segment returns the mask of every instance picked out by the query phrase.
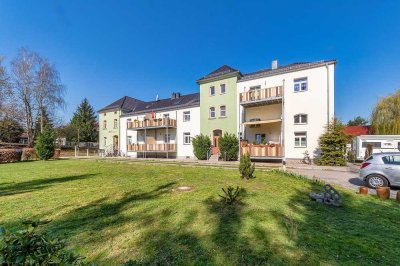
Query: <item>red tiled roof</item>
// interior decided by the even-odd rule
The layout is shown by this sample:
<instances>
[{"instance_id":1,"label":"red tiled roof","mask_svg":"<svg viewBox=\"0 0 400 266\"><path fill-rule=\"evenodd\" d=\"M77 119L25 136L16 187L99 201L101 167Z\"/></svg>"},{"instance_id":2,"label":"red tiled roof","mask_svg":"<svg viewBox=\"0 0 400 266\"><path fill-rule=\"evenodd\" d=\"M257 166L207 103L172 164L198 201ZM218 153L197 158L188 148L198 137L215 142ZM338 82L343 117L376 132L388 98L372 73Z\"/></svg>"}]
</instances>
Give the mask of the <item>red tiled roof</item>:
<instances>
[{"instance_id":1,"label":"red tiled roof","mask_svg":"<svg viewBox=\"0 0 400 266\"><path fill-rule=\"evenodd\" d=\"M370 133L370 126L347 126L344 128L344 132L348 135L354 136L365 135L369 135Z\"/></svg>"}]
</instances>

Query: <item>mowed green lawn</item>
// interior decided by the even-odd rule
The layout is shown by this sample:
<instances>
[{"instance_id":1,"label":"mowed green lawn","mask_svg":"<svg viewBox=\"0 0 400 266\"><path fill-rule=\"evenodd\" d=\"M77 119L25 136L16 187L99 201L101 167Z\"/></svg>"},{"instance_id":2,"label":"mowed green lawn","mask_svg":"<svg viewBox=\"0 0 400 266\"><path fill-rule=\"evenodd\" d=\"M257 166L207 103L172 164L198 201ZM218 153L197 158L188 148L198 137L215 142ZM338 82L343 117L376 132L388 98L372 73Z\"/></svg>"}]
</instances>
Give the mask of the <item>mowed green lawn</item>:
<instances>
[{"instance_id":1,"label":"mowed green lawn","mask_svg":"<svg viewBox=\"0 0 400 266\"><path fill-rule=\"evenodd\" d=\"M100 265L120 265L131 260L131 265L142 264L177 265L261 265L265 264L282 265L292 264L315 265L371 264L376 265L398 265L400 250L400 214L399 203L395 201L381 201L372 196L361 196L347 190L340 190L344 197L344 206L340 208L330 207L311 201L308 196L309 192L321 190L321 186L306 180L291 177L278 173L257 171L255 180L240 180L238 171L227 169L211 169L173 166L137 165L78 160L60 160L44 162L31 162L0 165L0 224L9 228L22 228L20 220L26 218L41 218L54 220L43 228L59 235L65 235L71 248ZM229 185L243 187L241 203L231 207L224 206L220 200L221 188ZM193 192L180 192L175 189L179 186L192 186Z\"/></svg>"}]
</instances>

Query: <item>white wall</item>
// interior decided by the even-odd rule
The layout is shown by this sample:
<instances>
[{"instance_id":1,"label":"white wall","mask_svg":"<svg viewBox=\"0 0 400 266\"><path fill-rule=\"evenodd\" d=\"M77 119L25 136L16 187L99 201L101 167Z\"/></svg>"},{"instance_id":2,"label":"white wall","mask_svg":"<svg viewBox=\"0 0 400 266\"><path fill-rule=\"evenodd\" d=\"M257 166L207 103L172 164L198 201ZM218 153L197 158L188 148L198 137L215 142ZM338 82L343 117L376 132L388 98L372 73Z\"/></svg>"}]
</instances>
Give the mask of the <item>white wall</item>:
<instances>
[{"instance_id":1,"label":"white wall","mask_svg":"<svg viewBox=\"0 0 400 266\"><path fill-rule=\"evenodd\" d=\"M190 132L190 135L192 138L200 134L200 107L191 107L193 108L181 109L177 111L177 145L178 155L177 153L178 158L187 158L185 157L195 158L193 153L193 149L192 145L184 145L183 133ZM190 121L183 122L183 112L190 111L191 116Z\"/></svg>"},{"instance_id":2,"label":"white wall","mask_svg":"<svg viewBox=\"0 0 400 266\"><path fill-rule=\"evenodd\" d=\"M360 135L362 136L357 136L353 141L353 151L357 154L355 154L357 159L359 160L363 160L365 155L366 149L366 147L362 147L363 142L371 143L372 142L377 142L381 143L381 147L380 148L374 147L373 149L373 153L390 152L399 152L400 150L400 135Z\"/></svg>"},{"instance_id":3,"label":"white wall","mask_svg":"<svg viewBox=\"0 0 400 266\"><path fill-rule=\"evenodd\" d=\"M285 101L284 114L284 125L285 129L284 140L284 148L286 158L303 158L303 153L307 150L312 158L314 153L318 153L318 140L320 135L324 133L328 120L334 117L334 63L327 66L322 66L304 70L251 80L238 82L238 93L246 92L253 86L261 85L261 89L278 86L284 86L284 97ZM302 132L307 131L307 148L298 148L294 147L294 132ZM303 78L308 78L308 90L304 92L294 92L294 79ZM303 113L308 115L308 123L305 125L294 125L294 115ZM243 108L238 101L239 109L238 121L243 120ZM243 131L243 127L239 125L239 131ZM328 79L329 81L329 101L328 98ZM267 107L259 113L266 112Z\"/></svg>"}]
</instances>

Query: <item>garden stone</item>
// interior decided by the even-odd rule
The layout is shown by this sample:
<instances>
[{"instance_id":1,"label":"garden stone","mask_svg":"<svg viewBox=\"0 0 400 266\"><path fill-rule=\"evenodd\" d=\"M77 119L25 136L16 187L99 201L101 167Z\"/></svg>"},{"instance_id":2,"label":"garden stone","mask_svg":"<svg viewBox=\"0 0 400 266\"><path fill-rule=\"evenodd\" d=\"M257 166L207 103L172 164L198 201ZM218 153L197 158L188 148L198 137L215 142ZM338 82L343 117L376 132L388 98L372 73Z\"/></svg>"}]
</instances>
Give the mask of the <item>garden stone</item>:
<instances>
[{"instance_id":1,"label":"garden stone","mask_svg":"<svg viewBox=\"0 0 400 266\"><path fill-rule=\"evenodd\" d=\"M331 186L330 184L327 184L323 186L324 190L324 192L318 193L310 193L310 197L318 202L324 203L328 205L332 205L337 207L341 206L342 202L341 197L338 191Z\"/></svg>"}]
</instances>

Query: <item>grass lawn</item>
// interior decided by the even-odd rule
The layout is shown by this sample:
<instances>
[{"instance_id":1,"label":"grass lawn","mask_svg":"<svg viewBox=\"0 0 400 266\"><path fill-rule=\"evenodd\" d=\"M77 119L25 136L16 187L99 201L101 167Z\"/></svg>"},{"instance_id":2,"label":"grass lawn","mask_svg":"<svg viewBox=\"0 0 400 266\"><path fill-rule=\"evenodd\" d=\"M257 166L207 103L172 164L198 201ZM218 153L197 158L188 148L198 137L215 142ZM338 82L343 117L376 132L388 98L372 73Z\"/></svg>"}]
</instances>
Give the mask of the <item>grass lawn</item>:
<instances>
[{"instance_id":1,"label":"grass lawn","mask_svg":"<svg viewBox=\"0 0 400 266\"><path fill-rule=\"evenodd\" d=\"M381 201L372 196L361 196L347 190L340 189L344 198L344 206L340 208L331 207L311 201L308 196L309 192L321 190L321 186L308 181L271 172L256 172L256 178L248 181L240 179L238 171L226 169L214 169L171 166L135 165L79 160L61 160L45 162L30 162L0 165L0 225L10 228L22 228L20 220L24 218L44 218L54 220L44 227L59 235L66 235L72 248L92 261L101 265L120 265L130 260L132 265L142 264L177 265L254 265L273 264L334 265L353 264L398 265L400 250L400 214L399 203L394 201ZM243 187L241 204L226 208L220 201L221 188L229 185ZM179 192L174 189L181 185L194 187L192 192Z\"/></svg>"}]
</instances>

